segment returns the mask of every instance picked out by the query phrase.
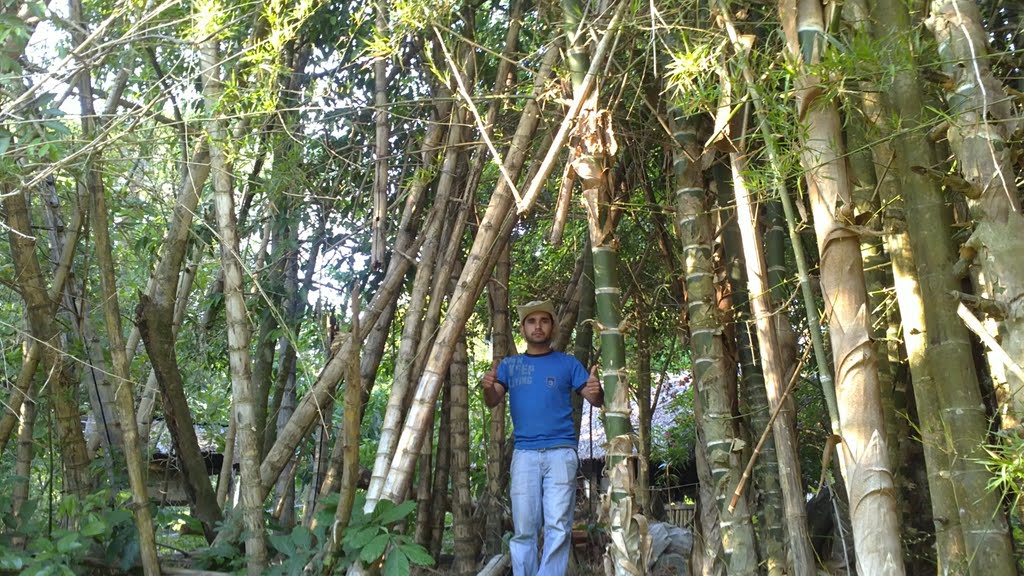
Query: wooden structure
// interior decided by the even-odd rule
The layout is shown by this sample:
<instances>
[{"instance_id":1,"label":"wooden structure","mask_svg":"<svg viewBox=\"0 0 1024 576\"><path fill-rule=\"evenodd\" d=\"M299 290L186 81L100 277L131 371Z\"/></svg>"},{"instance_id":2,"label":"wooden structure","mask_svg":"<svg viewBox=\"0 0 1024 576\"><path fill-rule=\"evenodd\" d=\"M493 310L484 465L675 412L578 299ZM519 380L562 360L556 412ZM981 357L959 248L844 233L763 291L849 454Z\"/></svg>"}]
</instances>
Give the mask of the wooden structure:
<instances>
[{"instance_id":1,"label":"wooden structure","mask_svg":"<svg viewBox=\"0 0 1024 576\"><path fill-rule=\"evenodd\" d=\"M173 450L169 433L161 419L154 420L149 449L150 458L148 468L147 488L150 499L162 505L180 506L190 504L185 489L185 482L179 461ZM226 427L218 424L213 426L196 425L195 429L207 472L211 476L219 474L223 458L220 448L216 444L215 438L224 436Z\"/></svg>"},{"instance_id":2,"label":"wooden structure","mask_svg":"<svg viewBox=\"0 0 1024 576\"><path fill-rule=\"evenodd\" d=\"M692 529L695 516L695 505L691 504L677 503L669 503L665 508L668 522L680 528Z\"/></svg>"}]
</instances>

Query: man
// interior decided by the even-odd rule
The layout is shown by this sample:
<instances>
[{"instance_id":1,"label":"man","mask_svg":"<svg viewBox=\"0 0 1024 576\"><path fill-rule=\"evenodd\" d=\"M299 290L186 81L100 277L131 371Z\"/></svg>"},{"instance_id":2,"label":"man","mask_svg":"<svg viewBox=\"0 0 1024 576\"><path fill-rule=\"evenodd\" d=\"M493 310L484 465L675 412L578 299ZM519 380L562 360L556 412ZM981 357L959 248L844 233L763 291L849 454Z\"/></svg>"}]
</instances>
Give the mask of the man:
<instances>
[{"instance_id":1,"label":"man","mask_svg":"<svg viewBox=\"0 0 1024 576\"><path fill-rule=\"evenodd\" d=\"M485 403L492 408L508 393L515 441L511 472L511 497L514 533L509 545L514 576L562 576L567 572L574 509L578 458L576 452L577 443L570 392L578 392L595 407L603 406L603 391L596 375L596 366L589 372L573 357L551 349L551 342L555 328L554 307L550 301L534 301L518 307L522 334L527 344L526 353L506 358L484 375L482 383ZM538 565L538 537L542 525L544 529L543 552Z\"/></svg>"}]
</instances>

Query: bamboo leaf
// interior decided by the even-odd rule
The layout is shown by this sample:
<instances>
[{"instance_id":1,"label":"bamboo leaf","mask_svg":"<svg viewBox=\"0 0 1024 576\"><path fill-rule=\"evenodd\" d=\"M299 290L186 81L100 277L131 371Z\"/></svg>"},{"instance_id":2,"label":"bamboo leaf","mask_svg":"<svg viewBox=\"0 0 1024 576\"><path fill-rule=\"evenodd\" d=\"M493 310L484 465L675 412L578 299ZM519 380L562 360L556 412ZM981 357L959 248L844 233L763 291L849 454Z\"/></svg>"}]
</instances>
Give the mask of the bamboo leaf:
<instances>
[{"instance_id":1,"label":"bamboo leaf","mask_svg":"<svg viewBox=\"0 0 1024 576\"><path fill-rule=\"evenodd\" d=\"M288 535L278 534L270 534L269 538L271 545L279 552L284 555L289 556L294 555L295 548L292 539Z\"/></svg>"}]
</instances>

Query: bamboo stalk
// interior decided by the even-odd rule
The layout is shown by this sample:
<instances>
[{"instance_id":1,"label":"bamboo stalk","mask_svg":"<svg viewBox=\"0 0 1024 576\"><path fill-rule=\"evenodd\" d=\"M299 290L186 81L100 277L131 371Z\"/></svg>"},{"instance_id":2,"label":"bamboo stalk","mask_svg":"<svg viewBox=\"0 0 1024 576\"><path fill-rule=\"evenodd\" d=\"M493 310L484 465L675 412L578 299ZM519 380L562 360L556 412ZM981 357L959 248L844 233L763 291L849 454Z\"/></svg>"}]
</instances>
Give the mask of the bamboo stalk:
<instances>
[{"instance_id":1,"label":"bamboo stalk","mask_svg":"<svg viewBox=\"0 0 1024 576\"><path fill-rule=\"evenodd\" d=\"M1009 355L992 334L988 331L980 320L961 302L958 304L957 311L958 316L964 321L965 326L975 333L990 350L997 355L1004 364L1004 366L1024 382L1024 369Z\"/></svg>"},{"instance_id":2,"label":"bamboo stalk","mask_svg":"<svg viewBox=\"0 0 1024 576\"><path fill-rule=\"evenodd\" d=\"M775 409L780 407L781 416L772 425L779 469L779 474L793 569L798 574L808 576L813 573L814 563L810 544L797 449L794 418L783 399L784 368L779 359L777 337L771 317L768 289L765 285L764 259L761 244L756 236L756 222L744 176L746 168L746 156L741 152L730 154L738 221L744 250L748 285L761 353L762 366L769 403Z\"/></svg>"},{"instance_id":3,"label":"bamboo stalk","mask_svg":"<svg viewBox=\"0 0 1024 576\"><path fill-rule=\"evenodd\" d=\"M767 424L752 452L751 456L745 468L728 506L730 513L734 510L745 489L746 484L750 477L755 464L771 431L771 427L784 406L784 401L795 388L795 384L799 380L800 372L808 356L810 349L806 347L788 383L781 396L781 401L773 409Z\"/></svg>"},{"instance_id":4,"label":"bamboo stalk","mask_svg":"<svg viewBox=\"0 0 1024 576\"><path fill-rule=\"evenodd\" d=\"M568 138L570 130L574 127L575 122L596 82L608 53L618 33L619 25L629 2L621 2L606 29L595 51L582 84L578 89L574 89L574 99L563 120L536 174L523 194L522 201L518 203L517 210L520 215L529 211L547 180Z\"/></svg>"},{"instance_id":5,"label":"bamboo stalk","mask_svg":"<svg viewBox=\"0 0 1024 576\"><path fill-rule=\"evenodd\" d=\"M239 246L234 209L232 168L226 148L229 141L227 125L222 113L218 113L223 95L223 87L220 77L221 61L218 36L212 35L200 46L200 55L203 66L203 95L209 119L208 131L214 190L214 205L219 236L221 262L224 273L224 293L232 390L232 415L237 424L237 438L240 450L240 505L246 536L247 571L252 576L259 576L266 567L267 551L263 513L263 503L269 490L262 491L259 456L261 439L256 430L257 411L254 384L251 376L250 353L250 330L243 292L243 273L239 255ZM197 14L216 10L216 0L209 0L208 4L199 8Z\"/></svg>"},{"instance_id":6,"label":"bamboo stalk","mask_svg":"<svg viewBox=\"0 0 1024 576\"><path fill-rule=\"evenodd\" d=\"M750 46L740 36L736 30L724 0L717 0L721 9L720 15L737 57L735 61L745 79L745 86L758 119L757 124L764 142L768 163L772 168L772 182L782 204L789 237L798 271L798 278L808 326L821 326L821 316L817 308L802 238L798 230L794 205L779 169L777 142L767 121L762 97L747 57ZM841 429L835 387L820 328L810 332L820 382L828 410L832 433L841 435Z\"/></svg>"}]
</instances>

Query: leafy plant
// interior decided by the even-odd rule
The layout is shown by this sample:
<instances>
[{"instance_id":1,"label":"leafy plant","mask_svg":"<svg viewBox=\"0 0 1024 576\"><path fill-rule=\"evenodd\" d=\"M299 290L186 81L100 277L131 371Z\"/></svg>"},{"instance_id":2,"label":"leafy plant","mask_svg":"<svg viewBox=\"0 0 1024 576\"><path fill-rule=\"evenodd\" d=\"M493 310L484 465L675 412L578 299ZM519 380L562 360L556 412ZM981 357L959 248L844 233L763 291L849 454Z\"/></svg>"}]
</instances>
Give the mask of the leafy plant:
<instances>
[{"instance_id":1,"label":"leafy plant","mask_svg":"<svg viewBox=\"0 0 1024 576\"><path fill-rule=\"evenodd\" d=\"M1003 432L998 435L1000 442L984 446L988 456L982 459L993 475L988 486L988 490L998 490L1005 496L1012 496L1014 506L1019 506L1021 498L1024 494L1024 441L1015 435Z\"/></svg>"},{"instance_id":2,"label":"leafy plant","mask_svg":"<svg viewBox=\"0 0 1024 576\"><path fill-rule=\"evenodd\" d=\"M13 531L5 532L0 541L0 570L11 571L30 576L76 574L74 569L87 556L103 558L108 565L119 567L121 571L128 571L139 560L139 546L131 512L121 507L110 508L102 507L102 499L90 497L80 501L67 495L61 504L77 512L77 527L72 529L57 528L48 533L45 525L27 521L35 507L33 501L27 501L21 510L21 519L15 519L10 513L10 501L6 498L0 499L4 525ZM11 535L23 537L26 542L24 549L13 545Z\"/></svg>"},{"instance_id":3,"label":"leafy plant","mask_svg":"<svg viewBox=\"0 0 1024 576\"><path fill-rule=\"evenodd\" d=\"M397 506L389 501L381 501L371 515L362 512L365 501L365 494L361 492L356 497L352 518L342 537L342 553L334 571L339 574L357 561L367 565L382 565L384 576L406 576L410 574L412 565L429 566L433 564L433 559L423 547L416 544L409 536L393 531L391 527L407 518L415 506L415 502L406 502ZM268 567L267 574L283 576L300 573L311 561L319 571L322 558L318 556L327 541L334 519L338 495L333 493L323 504L323 509L318 515L315 529L311 530L303 526L297 526L289 533L273 534L269 536L269 542L278 555L278 559ZM238 562L237 554L218 557L222 565L226 562Z\"/></svg>"},{"instance_id":4,"label":"leafy plant","mask_svg":"<svg viewBox=\"0 0 1024 576\"><path fill-rule=\"evenodd\" d=\"M317 525L315 535L306 526L298 525L289 534L273 534L269 536L269 540L274 549L281 555L283 561L268 567L267 574L285 576L285 575L301 573L305 565L315 556L317 549L315 544L317 540L322 541L325 537L326 528L330 523L321 521Z\"/></svg>"},{"instance_id":5,"label":"leafy plant","mask_svg":"<svg viewBox=\"0 0 1024 576\"><path fill-rule=\"evenodd\" d=\"M668 405L669 412L676 415L670 426L660 426L655 424L652 436L652 457L659 461L671 466L686 466L691 459L696 441L696 426L693 407L693 388L680 380L679 384L671 384L663 393L671 395Z\"/></svg>"},{"instance_id":6,"label":"leafy plant","mask_svg":"<svg viewBox=\"0 0 1024 576\"><path fill-rule=\"evenodd\" d=\"M373 513L367 515L362 512L365 496L358 495L351 522L343 535L342 542L343 556L341 565L346 567L357 560L368 565L377 564L383 561L383 575L388 576L406 576L411 572L411 565L432 566L434 561L426 549L415 543L410 536L392 531L391 527L407 518L415 508L415 501L407 501L397 505L387 500L380 500Z\"/></svg>"}]
</instances>

